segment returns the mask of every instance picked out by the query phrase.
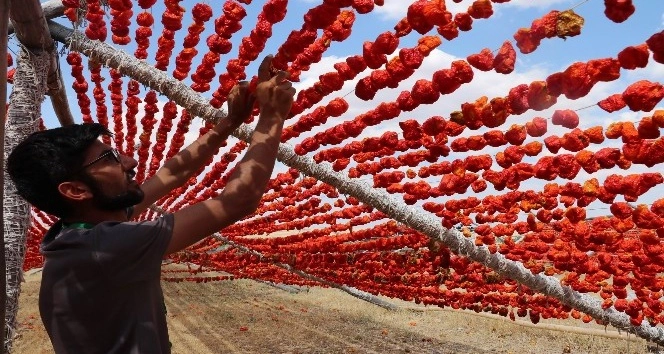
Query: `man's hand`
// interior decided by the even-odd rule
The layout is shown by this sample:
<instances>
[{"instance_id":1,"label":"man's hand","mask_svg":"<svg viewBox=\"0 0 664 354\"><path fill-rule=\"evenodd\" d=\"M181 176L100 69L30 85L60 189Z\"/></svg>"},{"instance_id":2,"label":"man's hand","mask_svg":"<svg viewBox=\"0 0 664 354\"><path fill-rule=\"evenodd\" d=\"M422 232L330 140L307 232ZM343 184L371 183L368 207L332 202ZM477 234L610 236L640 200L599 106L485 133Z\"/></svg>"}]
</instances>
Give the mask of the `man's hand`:
<instances>
[{"instance_id":1,"label":"man's hand","mask_svg":"<svg viewBox=\"0 0 664 354\"><path fill-rule=\"evenodd\" d=\"M255 101L255 96L249 92L249 82L243 81L234 86L229 93L227 101L228 105L228 118L232 121L234 126L238 127L250 117Z\"/></svg>"},{"instance_id":2,"label":"man's hand","mask_svg":"<svg viewBox=\"0 0 664 354\"><path fill-rule=\"evenodd\" d=\"M262 115L273 115L277 116L283 120L287 118L294 100L295 90L292 86L291 82L287 81L289 74L284 71L278 71L275 76L271 76L271 66L272 56L267 56L260 65L258 73L258 83L255 95Z\"/></svg>"}]
</instances>

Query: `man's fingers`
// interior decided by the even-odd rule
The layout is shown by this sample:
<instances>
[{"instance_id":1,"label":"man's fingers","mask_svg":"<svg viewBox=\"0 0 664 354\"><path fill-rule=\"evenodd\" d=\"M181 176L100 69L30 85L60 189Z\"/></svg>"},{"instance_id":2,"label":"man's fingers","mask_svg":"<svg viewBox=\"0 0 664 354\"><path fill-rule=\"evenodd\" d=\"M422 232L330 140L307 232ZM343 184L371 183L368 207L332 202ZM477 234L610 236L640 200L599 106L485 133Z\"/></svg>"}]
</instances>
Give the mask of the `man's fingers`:
<instances>
[{"instance_id":1,"label":"man's fingers","mask_svg":"<svg viewBox=\"0 0 664 354\"><path fill-rule=\"evenodd\" d=\"M291 87L285 90L286 94L287 93L291 96L295 96L296 90L295 88L291 86Z\"/></svg>"},{"instance_id":2,"label":"man's fingers","mask_svg":"<svg viewBox=\"0 0 664 354\"><path fill-rule=\"evenodd\" d=\"M287 89L291 87L292 87L292 83L289 81L283 81L279 82L278 80L277 85L278 87L283 89Z\"/></svg>"},{"instance_id":3,"label":"man's fingers","mask_svg":"<svg viewBox=\"0 0 664 354\"><path fill-rule=\"evenodd\" d=\"M290 73L286 71L281 70L277 72L274 78L275 82L278 84L280 84L285 81L290 77Z\"/></svg>"},{"instance_id":4,"label":"man's fingers","mask_svg":"<svg viewBox=\"0 0 664 354\"><path fill-rule=\"evenodd\" d=\"M258 72L258 79L262 82L270 80L271 77L270 72L273 56L269 55L264 58L259 67Z\"/></svg>"}]
</instances>

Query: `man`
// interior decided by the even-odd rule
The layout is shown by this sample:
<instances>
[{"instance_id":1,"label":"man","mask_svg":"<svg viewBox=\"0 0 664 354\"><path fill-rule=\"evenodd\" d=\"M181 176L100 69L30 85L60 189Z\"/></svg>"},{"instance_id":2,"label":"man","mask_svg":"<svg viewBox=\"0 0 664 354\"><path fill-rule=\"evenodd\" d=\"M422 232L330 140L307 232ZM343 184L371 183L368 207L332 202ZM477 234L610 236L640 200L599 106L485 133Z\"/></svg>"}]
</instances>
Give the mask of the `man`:
<instances>
[{"instance_id":1,"label":"man","mask_svg":"<svg viewBox=\"0 0 664 354\"><path fill-rule=\"evenodd\" d=\"M45 258L39 303L41 316L56 353L170 353L160 280L161 259L166 255L183 249L250 214L256 209L273 169L284 121L289 113L295 92L284 71L270 76L271 57L266 57L259 69L259 82L254 93L250 93L246 82L236 86L228 96L229 117L167 162L155 175L140 186L133 179L137 162L100 141L98 136L111 134L99 124L73 125L35 133L17 146L8 158L7 169L21 196L35 206L60 218L44 237L42 249ZM260 115L248 149L229 179L226 187L218 197L198 203L153 221L143 222L128 222L132 215L137 215L172 190L182 185L205 164L234 129L250 115L255 100L258 104Z\"/></svg>"}]
</instances>

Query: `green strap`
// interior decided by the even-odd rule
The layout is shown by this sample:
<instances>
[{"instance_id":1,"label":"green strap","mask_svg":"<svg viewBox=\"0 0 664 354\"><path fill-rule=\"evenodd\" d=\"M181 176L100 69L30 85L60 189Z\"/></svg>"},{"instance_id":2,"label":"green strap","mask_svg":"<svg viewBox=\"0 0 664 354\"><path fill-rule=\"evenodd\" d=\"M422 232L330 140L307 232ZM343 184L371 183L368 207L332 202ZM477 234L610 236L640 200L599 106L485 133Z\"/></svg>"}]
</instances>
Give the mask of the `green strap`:
<instances>
[{"instance_id":1,"label":"green strap","mask_svg":"<svg viewBox=\"0 0 664 354\"><path fill-rule=\"evenodd\" d=\"M63 223L63 228L78 229L92 229L95 225L90 223L80 222L77 222L73 223Z\"/></svg>"}]
</instances>

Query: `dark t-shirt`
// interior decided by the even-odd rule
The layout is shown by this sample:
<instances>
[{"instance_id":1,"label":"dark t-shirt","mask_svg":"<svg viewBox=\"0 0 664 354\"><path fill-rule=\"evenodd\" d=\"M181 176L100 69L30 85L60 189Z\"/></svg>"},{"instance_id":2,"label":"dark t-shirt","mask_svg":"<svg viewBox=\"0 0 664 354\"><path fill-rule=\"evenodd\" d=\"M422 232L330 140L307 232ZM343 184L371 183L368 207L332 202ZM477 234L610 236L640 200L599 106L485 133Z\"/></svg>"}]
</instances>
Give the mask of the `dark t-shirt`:
<instances>
[{"instance_id":1,"label":"dark t-shirt","mask_svg":"<svg viewBox=\"0 0 664 354\"><path fill-rule=\"evenodd\" d=\"M63 228L60 222L56 223L46 235L42 244L42 252L45 257L39 300L40 314L56 353L170 353L163 298L160 282L161 261L171 238L174 220L173 215L168 215L149 222L103 222L89 229L77 228Z\"/></svg>"}]
</instances>

